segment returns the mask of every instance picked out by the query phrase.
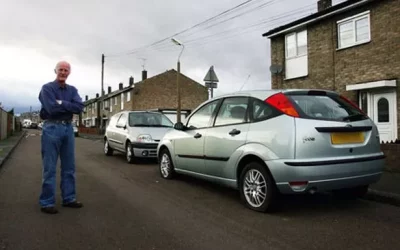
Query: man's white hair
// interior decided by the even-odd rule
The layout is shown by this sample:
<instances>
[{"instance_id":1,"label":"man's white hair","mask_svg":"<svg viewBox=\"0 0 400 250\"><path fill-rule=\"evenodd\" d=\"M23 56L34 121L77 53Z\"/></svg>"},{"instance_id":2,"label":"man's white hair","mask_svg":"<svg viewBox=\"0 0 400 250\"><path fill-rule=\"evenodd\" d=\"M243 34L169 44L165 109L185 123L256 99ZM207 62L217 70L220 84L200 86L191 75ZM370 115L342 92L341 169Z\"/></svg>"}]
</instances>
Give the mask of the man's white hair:
<instances>
[{"instance_id":1,"label":"man's white hair","mask_svg":"<svg viewBox=\"0 0 400 250\"><path fill-rule=\"evenodd\" d=\"M61 61L57 63L55 68L56 72L60 66L60 65L64 64L68 65L70 72L71 70L71 65L66 61Z\"/></svg>"}]
</instances>

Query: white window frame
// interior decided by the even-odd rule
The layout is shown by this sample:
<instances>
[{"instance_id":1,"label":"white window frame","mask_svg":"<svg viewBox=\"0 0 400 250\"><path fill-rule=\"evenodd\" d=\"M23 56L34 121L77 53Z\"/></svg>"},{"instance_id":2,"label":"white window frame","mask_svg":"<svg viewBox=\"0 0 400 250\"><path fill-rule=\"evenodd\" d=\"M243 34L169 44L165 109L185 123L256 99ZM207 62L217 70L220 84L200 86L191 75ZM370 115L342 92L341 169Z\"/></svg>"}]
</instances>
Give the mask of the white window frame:
<instances>
[{"instance_id":1,"label":"white window frame","mask_svg":"<svg viewBox=\"0 0 400 250\"><path fill-rule=\"evenodd\" d=\"M116 106L118 102L117 97L116 95L114 98L114 105Z\"/></svg>"},{"instance_id":2,"label":"white window frame","mask_svg":"<svg viewBox=\"0 0 400 250\"><path fill-rule=\"evenodd\" d=\"M131 100L131 93L129 90L127 93L127 102L130 102Z\"/></svg>"},{"instance_id":3,"label":"white window frame","mask_svg":"<svg viewBox=\"0 0 400 250\"><path fill-rule=\"evenodd\" d=\"M306 56L308 55L308 38L307 29L304 29L299 31L290 33L285 36L285 58L288 59L296 58ZM304 32L306 33L306 43L307 49L305 54L299 55L298 50L298 34ZM296 47L296 55L294 56L288 56L287 43L287 37L294 35L295 35Z\"/></svg>"},{"instance_id":4,"label":"white window frame","mask_svg":"<svg viewBox=\"0 0 400 250\"><path fill-rule=\"evenodd\" d=\"M288 80L308 76L308 29L302 29L295 32L290 33L285 35L284 45L285 61L285 80ZM298 46L298 34L305 32L306 40L306 48L305 53L299 55ZM295 47L296 53L292 56L288 56L288 50L287 41L288 37L295 35Z\"/></svg>"},{"instance_id":5,"label":"white window frame","mask_svg":"<svg viewBox=\"0 0 400 250\"><path fill-rule=\"evenodd\" d=\"M337 50L345 49L348 48L367 43L371 41L371 26L370 11L366 11L356 15L337 21L337 26L336 24L337 32ZM350 22L352 23L353 43L349 45L341 47L340 29L340 25L342 25ZM358 41L356 41L356 21L357 21L366 17L367 17L368 21L368 38L364 40Z\"/></svg>"},{"instance_id":6,"label":"white window frame","mask_svg":"<svg viewBox=\"0 0 400 250\"><path fill-rule=\"evenodd\" d=\"M125 109L124 108L124 93L121 93L121 110Z\"/></svg>"}]
</instances>

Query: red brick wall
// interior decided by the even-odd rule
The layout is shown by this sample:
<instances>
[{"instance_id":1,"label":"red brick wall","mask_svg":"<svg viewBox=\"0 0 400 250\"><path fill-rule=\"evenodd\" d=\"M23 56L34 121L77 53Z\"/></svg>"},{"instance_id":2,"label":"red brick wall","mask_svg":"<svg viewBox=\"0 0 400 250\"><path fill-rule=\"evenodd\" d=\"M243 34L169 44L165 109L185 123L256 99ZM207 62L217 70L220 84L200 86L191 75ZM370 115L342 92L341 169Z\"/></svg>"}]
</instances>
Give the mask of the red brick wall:
<instances>
[{"instance_id":1,"label":"red brick wall","mask_svg":"<svg viewBox=\"0 0 400 250\"><path fill-rule=\"evenodd\" d=\"M397 99L399 100L400 92L400 24L400 4L399 0L382 0L380 1L375 1L358 9L336 15L330 19L323 20L307 27L308 43L308 76L294 79L284 80L284 72L279 76L272 76L272 89L284 88L319 88L337 91L358 103L357 91L346 91L346 85L376 81L387 79L397 79ZM336 50L337 46L337 21L363 12L368 10L370 11L371 36L371 41L368 43L344 49ZM271 64L285 65L284 36L278 36L271 39ZM397 100L398 113L400 113L400 101ZM398 124L400 124L400 115L398 115ZM400 134L400 126L397 133Z\"/></svg>"},{"instance_id":2,"label":"red brick wall","mask_svg":"<svg viewBox=\"0 0 400 250\"><path fill-rule=\"evenodd\" d=\"M92 128L82 127L78 127L78 129L79 133L86 134L100 134L100 132L99 128Z\"/></svg>"}]
</instances>

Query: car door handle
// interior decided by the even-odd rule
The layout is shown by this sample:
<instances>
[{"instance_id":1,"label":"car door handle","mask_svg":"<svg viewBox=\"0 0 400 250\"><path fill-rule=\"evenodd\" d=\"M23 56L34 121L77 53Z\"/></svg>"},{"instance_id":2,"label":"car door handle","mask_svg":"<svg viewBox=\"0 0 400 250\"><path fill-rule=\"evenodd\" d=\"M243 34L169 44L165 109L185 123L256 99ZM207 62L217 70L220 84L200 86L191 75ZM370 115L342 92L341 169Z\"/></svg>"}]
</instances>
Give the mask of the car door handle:
<instances>
[{"instance_id":1,"label":"car door handle","mask_svg":"<svg viewBox=\"0 0 400 250\"><path fill-rule=\"evenodd\" d=\"M229 134L233 136L233 135L237 135L241 133L241 131L236 129L234 129L230 131Z\"/></svg>"},{"instance_id":2,"label":"car door handle","mask_svg":"<svg viewBox=\"0 0 400 250\"><path fill-rule=\"evenodd\" d=\"M195 137L197 139L202 137L203 136L199 133L197 133L194 135L194 139Z\"/></svg>"}]
</instances>

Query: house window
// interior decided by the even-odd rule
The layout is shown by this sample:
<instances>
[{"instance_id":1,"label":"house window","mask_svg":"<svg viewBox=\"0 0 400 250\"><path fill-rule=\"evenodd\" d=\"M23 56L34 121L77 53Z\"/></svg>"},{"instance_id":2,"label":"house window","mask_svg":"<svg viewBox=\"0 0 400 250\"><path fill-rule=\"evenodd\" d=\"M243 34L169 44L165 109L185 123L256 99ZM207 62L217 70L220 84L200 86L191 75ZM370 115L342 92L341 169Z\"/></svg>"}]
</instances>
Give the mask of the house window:
<instances>
[{"instance_id":1,"label":"house window","mask_svg":"<svg viewBox=\"0 0 400 250\"><path fill-rule=\"evenodd\" d=\"M121 93L121 110L125 109L124 108L124 93Z\"/></svg>"},{"instance_id":2,"label":"house window","mask_svg":"<svg viewBox=\"0 0 400 250\"><path fill-rule=\"evenodd\" d=\"M118 105L117 104L118 100L117 102L117 97L115 97L114 100L114 105Z\"/></svg>"},{"instance_id":3,"label":"house window","mask_svg":"<svg viewBox=\"0 0 400 250\"><path fill-rule=\"evenodd\" d=\"M285 74L285 78L289 79L306 76L308 75L308 55L307 57L308 52L307 45L308 45L307 40L307 29L302 31L288 34L285 38L285 70L286 68Z\"/></svg>"},{"instance_id":4,"label":"house window","mask_svg":"<svg viewBox=\"0 0 400 250\"><path fill-rule=\"evenodd\" d=\"M131 98L131 92L129 92L131 91L127 92L127 102L130 102Z\"/></svg>"},{"instance_id":5,"label":"house window","mask_svg":"<svg viewBox=\"0 0 400 250\"><path fill-rule=\"evenodd\" d=\"M368 42L370 41L370 15L369 11L352 17L341 20L337 22L338 38L338 49L349 47Z\"/></svg>"}]
</instances>

